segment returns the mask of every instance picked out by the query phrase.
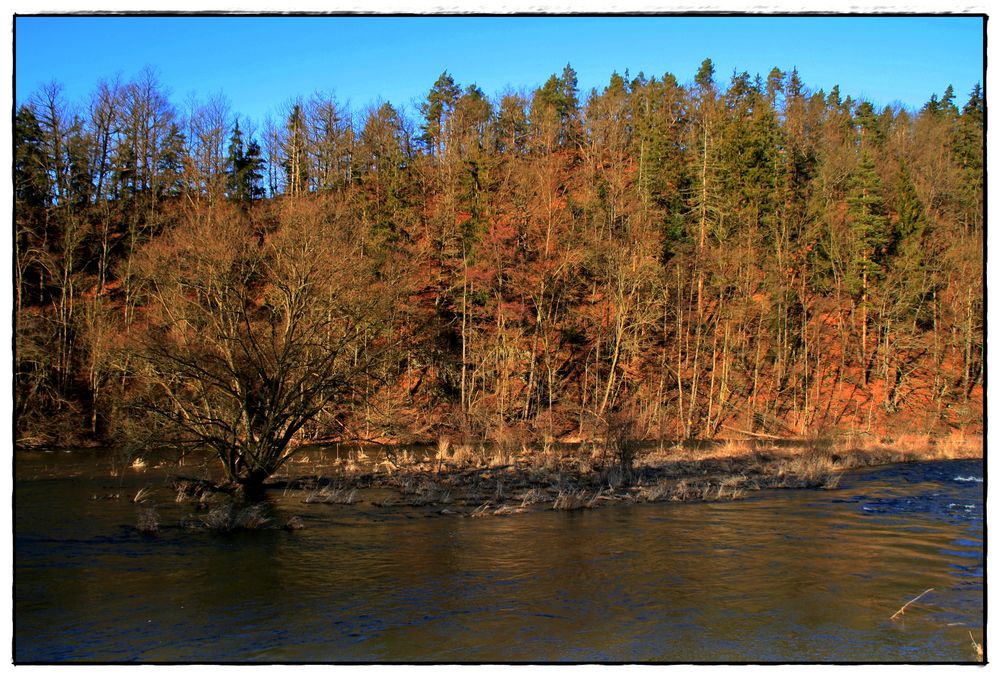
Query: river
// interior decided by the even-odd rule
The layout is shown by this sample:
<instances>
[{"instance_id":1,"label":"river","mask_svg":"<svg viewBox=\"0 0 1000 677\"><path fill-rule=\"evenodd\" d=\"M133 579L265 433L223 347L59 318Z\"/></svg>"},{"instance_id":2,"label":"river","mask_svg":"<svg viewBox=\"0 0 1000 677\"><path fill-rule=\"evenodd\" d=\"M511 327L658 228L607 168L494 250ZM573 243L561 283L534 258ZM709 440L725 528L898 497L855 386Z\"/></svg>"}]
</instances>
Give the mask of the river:
<instances>
[{"instance_id":1,"label":"river","mask_svg":"<svg viewBox=\"0 0 1000 677\"><path fill-rule=\"evenodd\" d=\"M210 662L971 662L977 658L969 634L983 642L984 600L984 470L982 461L951 461L898 465L847 473L836 490L761 491L734 502L616 505L575 512L544 510L509 516L474 519L423 509L386 509L364 502L351 506L302 503L300 494L273 492L273 524L300 516L304 530L270 529L222 534L182 527L195 507L177 503L164 483L168 469L133 471L114 478L105 457L93 452L18 452L14 469L14 662ZM152 486L161 527L152 537L137 532L137 507L127 499L143 486ZM906 601L934 588L895 620L889 619Z\"/></svg>"}]
</instances>

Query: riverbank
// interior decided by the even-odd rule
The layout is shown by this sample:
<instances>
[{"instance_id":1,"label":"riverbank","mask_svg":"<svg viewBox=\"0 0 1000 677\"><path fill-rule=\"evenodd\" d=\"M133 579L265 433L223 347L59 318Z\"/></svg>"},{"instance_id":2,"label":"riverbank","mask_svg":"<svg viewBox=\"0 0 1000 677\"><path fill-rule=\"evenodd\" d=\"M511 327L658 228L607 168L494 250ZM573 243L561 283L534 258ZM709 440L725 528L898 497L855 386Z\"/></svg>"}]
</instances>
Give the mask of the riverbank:
<instances>
[{"instance_id":1,"label":"riverbank","mask_svg":"<svg viewBox=\"0 0 1000 677\"><path fill-rule=\"evenodd\" d=\"M439 513L474 517L501 516L542 509L567 510L590 509L608 504L671 501L731 501L763 489L836 489L843 473L852 469L915 461L982 458L983 438L957 435L941 438L906 436L872 443L850 438L829 441L737 440L693 446L635 446L581 445L571 448L549 445L512 451L497 447L453 446L445 442L423 454L409 451L383 453L379 458L360 453L328 460L305 453L266 484L267 490L298 498L302 503L353 504L366 503L385 510L420 508ZM177 480L178 500L194 500L210 506L211 484Z\"/></svg>"}]
</instances>

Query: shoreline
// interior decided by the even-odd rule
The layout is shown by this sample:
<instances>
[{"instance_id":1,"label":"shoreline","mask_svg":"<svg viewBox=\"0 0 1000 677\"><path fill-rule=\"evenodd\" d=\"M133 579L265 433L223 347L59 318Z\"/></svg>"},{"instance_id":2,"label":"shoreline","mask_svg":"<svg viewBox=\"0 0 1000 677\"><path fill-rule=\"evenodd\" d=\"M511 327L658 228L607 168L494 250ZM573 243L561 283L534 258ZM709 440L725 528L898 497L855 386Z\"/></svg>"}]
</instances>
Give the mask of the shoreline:
<instances>
[{"instance_id":1,"label":"shoreline","mask_svg":"<svg viewBox=\"0 0 1000 677\"><path fill-rule=\"evenodd\" d=\"M137 480L151 471L160 475L159 486L173 493L173 502L192 505L205 516L191 523L222 530L260 527L234 522L235 508L257 507L280 494L282 503L359 505L387 512L418 509L428 514L476 517L501 516L540 510L582 510L613 504L734 501L765 489L836 489L844 472L899 463L984 458L984 437L957 433L950 436L903 435L877 442L854 436L838 440L750 439L677 443L672 445L625 442L545 445L515 447L493 444L451 446L445 439L435 447L371 449L351 445L307 447L264 483L261 494L246 497L240 487L223 482L217 462L208 455L193 463L167 459L153 452L120 465L113 462L113 474ZM157 490L149 485L131 501L149 506L146 499ZM301 528L293 519L284 528Z\"/></svg>"},{"instance_id":2,"label":"shoreline","mask_svg":"<svg viewBox=\"0 0 1000 677\"><path fill-rule=\"evenodd\" d=\"M637 453L630 468L602 453L567 452L548 448L540 452L493 456L485 463L463 457L463 447L451 457L445 452L431 458L386 460L371 470L359 467L354 461L337 460L326 473L296 474L297 470L307 470L307 463L294 464L265 484L265 489L297 497L304 503L349 504L367 503L382 509L425 508L439 513L475 517L509 515L539 509L569 510L590 509L613 503L692 502L737 500L752 492L767 489L832 489L838 487L842 474L850 470L908 462L983 458L982 441L963 437L962 443L948 439L927 445L913 446L913 439L901 444L861 446L853 444L768 444L757 441L736 441L699 448L667 447Z\"/></svg>"}]
</instances>

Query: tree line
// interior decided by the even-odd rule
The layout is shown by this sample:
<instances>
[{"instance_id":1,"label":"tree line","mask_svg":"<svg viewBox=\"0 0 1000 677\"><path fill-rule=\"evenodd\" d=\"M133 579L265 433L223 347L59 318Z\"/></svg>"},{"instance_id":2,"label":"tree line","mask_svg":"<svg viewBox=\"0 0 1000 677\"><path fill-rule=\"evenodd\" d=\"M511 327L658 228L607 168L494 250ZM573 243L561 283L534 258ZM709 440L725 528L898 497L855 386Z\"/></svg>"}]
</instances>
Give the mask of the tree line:
<instances>
[{"instance_id":1,"label":"tree line","mask_svg":"<svg viewBox=\"0 0 1000 677\"><path fill-rule=\"evenodd\" d=\"M707 438L739 433L791 435L981 426L983 413L984 98L978 84L963 104L950 87L915 111L806 88L796 71L719 78L707 59L691 81L613 73L605 87L582 93L570 65L533 91L507 91L493 98L443 72L411 118L385 102L352 112L327 93L298 98L260 126L234 112L222 95L175 105L149 68L130 80L102 80L85 102L68 102L58 84L46 85L17 105L14 128L14 428L17 444L72 444L173 431L176 441L245 451L229 458L233 477L303 441L322 439L425 441L444 435L504 439L589 439L621 424L645 439Z\"/></svg>"}]
</instances>

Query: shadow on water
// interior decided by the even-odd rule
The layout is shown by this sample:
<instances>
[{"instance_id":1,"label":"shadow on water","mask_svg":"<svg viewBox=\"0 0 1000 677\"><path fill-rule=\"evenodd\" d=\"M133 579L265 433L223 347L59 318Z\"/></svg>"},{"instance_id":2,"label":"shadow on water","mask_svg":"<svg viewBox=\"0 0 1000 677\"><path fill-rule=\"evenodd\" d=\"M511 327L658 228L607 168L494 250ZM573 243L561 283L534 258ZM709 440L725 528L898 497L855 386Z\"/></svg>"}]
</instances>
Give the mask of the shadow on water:
<instances>
[{"instance_id":1,"label":"shadow on water","mask_svg":"<svg viewBox=\"0 0 1000 677\"><path fill-rule=\"evenodd\" d=\"M271 524L278 527L297 514L305 529L215 533L180 526L198 513L192 505L175 503L156 471L113 479L92 459L26 455L19 460L15 489L15 661L365 662L528 661L844 661L959 662L976 660L968 632L983 640L983 464L979 461L951 461L893 466L848 473L835 491L762 491L738 502L620 505L572 513L544 510L508 517L473 519L420 510L383 510L364 502L355 505L303 504L299 495L276 493L271 497ZM135 529L137 507L126 498L150 483L161 527L155 537ZM893 622L891 614L928 587L935 590ZM123 499L94 500L117 489ZM56 479L69 466L76 477Z\"/></svg>"}]
</instances>

